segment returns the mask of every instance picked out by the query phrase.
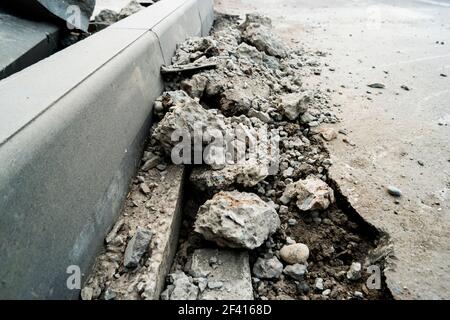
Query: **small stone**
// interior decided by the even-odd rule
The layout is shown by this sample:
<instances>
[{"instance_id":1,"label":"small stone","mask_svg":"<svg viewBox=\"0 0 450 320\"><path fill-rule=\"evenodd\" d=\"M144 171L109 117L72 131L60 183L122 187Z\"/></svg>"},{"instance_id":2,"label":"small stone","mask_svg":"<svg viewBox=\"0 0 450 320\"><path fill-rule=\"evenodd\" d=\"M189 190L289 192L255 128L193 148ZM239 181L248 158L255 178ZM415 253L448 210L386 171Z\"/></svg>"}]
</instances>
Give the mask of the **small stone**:
<instances>
[{"instance_id":1,"label":"small stone","mask_svg":"<svg viewBox=\"0 0 450 320\"><path fill-rule=\"evenodd\" d=\"M283 266L281 262L275 256L269 259L258 258L253 267L253 274L257 277L263 279L278 279L282 273L283 271Z\"/></svg>"},{"instance_id":2,"label":"small stone","mask_svg":"<svg viewBox=\"0 0 450 320\"><path fill-rule=\"evenodd\" d=\"M286 243L289 245L297 243L296 242L296 241L289 237L286 238Z\"/></svg>"},{"instance_id":3,"label":"small stone","mask_svg":"<svg viewBox=\"0 0 450 320\"><path fill-rule=\"evenodd\" d=\"M287 275L296 280L303 280L304 275L307 273L307 269L306 265L300 264L296 263L298 264L290 265L286 266L283 271L283 273Z\"/></svg>"},{"instance_id":4,"label":"small stone","mask_svg":"<svg viewBox=\"0 0 450 320\"><path fill-rule=\"evenodd\" d=\"M308 106L312 100L310 96L306 94L290 93L285 95L280 98L280 110L283 115L290 120L296 120L299 116L307 111Z\"/></svg>"},{"instance_id":5,"label":"small stone","mask_svg":"<svg viewBox=\"0 0 450 320\"><path fill-rule=\"evenodd\" d=\"M100 12L95 18L95 22L98 23L103 24L106 26L110 25L118 21L118 13L117 13L114 11L109 9L105 9L101 11Z\"/></svg>"},{"instance_id":6,"label":"small stone","mask_svg":"<svg viewBox=\"0 0 450 320\"><path fill-rule=\"evenodd\" d=\"M282 247L280 251L280 255L281 259L290 264L302 264L306 263L309 256L309 249L305 244L301 243L296 243L294 244L286 245Z\"/></svg>"},{"instance_id":7,"label":"small stone","mask_svg":"<svg viewBox=\"0 0 450 320\"><path fill-rule=\"evenodd\" d=\"M368 87L380 89L384 89L385 87L385 85L380 83L374 83L367 85Z\"/></svg>"},{"instance_id":8,"label":"small stone","mask_svg":"<svg viewBox=\"0 0 450 320\"><path fill-rule=\"evenodd\" d=\"M219 289L223 287L223 282L219 281L209 281L208 284L208 288L214 290Z\"/></svg>"},{"instance_id":9,"label":"small stone","mask_svg":"<svg viewBox=\"0 0 450 320\"><path fill-rule=\"evenodd\" d=\"M167 164L161 163L163 164L159 164L155 167L160 171L162 171L166 170L167 166Z\"/></svg>"},{"instance_id":10,"label":"small stone","mask_svg":"<svg viewBox=\"0 0 450 320\"><path fill-rule=\"evenodd\" d=\"M337 138L337 131L332 128L321 128L319 131L324 140L329 141L330 141Z\"/></svg>"},{"instance_id":11,"label":"small stone","mask_svg":"<svg viewBox=\"0 0 450 320\"><path fill-rule=\"evenodd\" d=\"M350 267L350 268L347 272L347 279L351 280L352 281L356 281L360 279L361 277L361 263L357 262L353 262Z\"/></svg>"},{"instance_id":12,"label":"small stone","mask_svg":"<svg viewBox=\"0 0 450 320\"><path fill-rule=\"evenodd\" d=\"M315 281L315 289L319 291L323 291L324 290L324 286L323 279L321 278L316 278Z\"/></svg>"},{"instance_id":13,"label":"small stone","mask_svg":"<svg viewBox=\"0 0 450 320\"><path fill-rule=\"evenodd\" d=\"M124 255L124 266L127 268L136 267L139 263L140 259L147 250L149 244L153 234L150 230L143 229L140 227L138 227L135 234L128 243Z\"/></svg>"},{"instance_id":14,"label":"small stone","mask_svg":"<svg viewBox=\"0 0 450 320\"><path fill-rule=\"evenodd\" d=\"M363 293L359 291L355 291L353 294L356 298L361 299L365 298L364 297L364 294Z\"/></svg>"},{"instance_id":15,"label":"small stone","mask_svg":"<svg viewBox=\"0 0 450 320\"><path fill-rule=\"evenodd\" d=\"M309 293L310 289L308 283L305 281L298 283L297 286L297 291L301 294L305 294L305 295Z\"/></svg>"},{"instance_id":16,"label":"small stone","mask_svg":"<svg viewBox=\"0 0 450 320\"><path fill-rule=\"evenodd\" d=\"M198 281L197 285L200 291L200 293L204 292L206 288L208 285L208 280L205 278L199 278Z\"/></svg>"},{"instance_id":17,"label":"small stone","mask_svg":"<svg viewBox=\"0 0 450 320\"><path fill-rule=\"evenodd\" d=\"M404 85L402 85L401 88L406 91L410 91L410 88L408 86Z\"/></svg>"},{"instance_id":18,"label":"small stone","mask_svg":"<svg viewBox=\"0 0 450 320\"><path fill-rule=\"evenodd\" d=\"M147 171L155 167L159 164L160 158L158 156L154 156L145 162L141 169L144 171Z\"/></svg>"},{"instance_id":19,"label":"small stone","mask_svg":"<svg viewBox=\"0 0 450 320\"><path fill-rule=\"evenodd\" d=\"M292 218L288 220L288 224L291 226L293 226L297 224L297 220Z\"/></svg>"},{"instance_id":20,"label":"small stone","mask_svg":"<svg viewBox=\"0 0 450 320\"><path fill-rule=\"evenodd\" d=\"M113 300L115 299L117 295L112 289L109 288L105 290L103 297L103 299L109 301L109 300Z\"/></svg>"},{"instance_id":21,"label":"small stone","mask_svg":"<svg viewBox=\"0 0 450 320\"><path fill-rule=\"evenodd\" d=\"M279 209L279 213L281 214L285 214L288 213L288 207L284 205L281 205Z\"/></svg>"},{"instance_id":22,"label":"small stone","mask_svg":"<svg viewBox=\"0 0 450 320\"><path fill-rule=\"evenodd\" d=\"M331 290L329 289L327 289L323 291L322 294L324 296L328 296L331 292Z\"/></svg>"},{"instance_id":23,"label":"small stone","mask_svg":"<svg viewBox=\"0 0 450 320\"><path fill-rule=\"evenodd\" d=\"M391 195L396 197L400 197L402 194L401 190L394 186L388 186L387 188L387 192Z\"/></svg>"},{"instance_id":24,"label":"small stone","mask_svg":"<svg viewBox=\"0 0 450 320\"><path fill-rule=\"evenodd\" d=\"M93 288L86 286L81 291L81 299L84 300L92 300L93 296Z\"/></svg>"},{"instance_id":25,"label":"small stone","mask_svg":"<svg viewBox=\"0 0 450 320\"><path fill-rule=\"evenodd\" d=\"M196 300L198 296L199 292L199 288L193 284L190 278L183 272L180 271L169 275L169 280L171 277L172 281L173 289L170 293L170 300Z\"/></svg>"},{"instance_id":26,"label":"small stone","mask_svg":"<svg viewBox=\"0 0 450 320\"><path fill-rule=\"evenodd\" d=\"M140 189L143 194L148 195L151 191L149 187L146 183L141 183L140 185Z\"/></svg>"}]
</instances>

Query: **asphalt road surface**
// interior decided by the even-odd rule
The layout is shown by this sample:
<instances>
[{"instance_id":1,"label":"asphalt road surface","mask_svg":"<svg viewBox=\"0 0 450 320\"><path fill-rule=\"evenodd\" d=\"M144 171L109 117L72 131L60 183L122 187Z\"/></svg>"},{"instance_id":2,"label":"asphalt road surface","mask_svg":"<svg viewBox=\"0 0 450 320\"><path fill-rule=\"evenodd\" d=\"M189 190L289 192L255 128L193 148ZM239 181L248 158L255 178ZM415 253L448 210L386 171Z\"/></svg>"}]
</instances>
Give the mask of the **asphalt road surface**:
<instances>
[{"instance_id":1,"label":"asphalt road surface","mask_svg":"<svg viewBox=\"0 0 450 320\"><path fill-rule=\"evenodd\" d=\"M242 15L247 12L261 12L271 17L276 31L286 40L298 43L305 47L327 53L321 60L323 68L322 75L306 80L305 86L331 88L333 102L340 105L338 114L342 121L334 127L349 132L328 144L334 164L331 168L330 174L352 205L365 220L388 234L394 247L394 255L385 273L388 286L396 299L450 299L450 0L412 0L390 1L361 0L357 1L327 0L216 0L216 11ZM385 187L392 184L402 190L402 196L398 200L387 194ZM384 83L385 89L370 89L366 85L375 82ZM343 142L344 137L351 143Z\"/></svg>"}]
</instances>

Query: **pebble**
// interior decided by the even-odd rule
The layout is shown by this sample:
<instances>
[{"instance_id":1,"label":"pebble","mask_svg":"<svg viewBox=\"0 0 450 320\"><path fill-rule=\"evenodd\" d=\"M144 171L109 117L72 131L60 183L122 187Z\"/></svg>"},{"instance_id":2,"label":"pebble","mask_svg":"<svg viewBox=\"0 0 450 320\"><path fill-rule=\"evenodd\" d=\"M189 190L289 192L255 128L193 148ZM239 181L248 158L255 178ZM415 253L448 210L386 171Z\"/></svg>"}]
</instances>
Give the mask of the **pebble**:
<instances>
[{"instance_id":1,"label":"pebble","mask_svg":"<svg viewBox=\"0 0 450 320\"><path fill-rule=\"evenodd\" d=\"M380 83L374 83L367 85L367 86L371 88L384 89L385 87L385 85Z\"/></svg>"},{"instance_id":2,"label":"pebble","mask_svg":"<svg viewBox=\"0 0 450 320\"><path fill-rule=\"evenodd\" d=\"M256 277L264 279L276 279L280 277L282 273L283 269L283 264L279 261L277 257L273 257L268 259L258 258L253 267L253 273Z\"/></svg>"},{"instance_id":3,"label":"pebble","mask_svg":"<svg viewBox=\"0 0 450 320\"><path fill-rule=\"evenodd\" d=\"M141 258L147 250L153 234L150 230L145 229L138 227L135 234L129 241L126 248L124 255L124 267L128 268L137 266Z\"/></svg>"},{"instance_id":4,"label":"pebble","mask_svg":"<svg viewBox=\"0 0 450 320\"><path fill-rule=\"evenodd\" d=\"M84 287L81 291L81 299L84 300L92 300L93 294L93 289L90 287Z\"/></svg>"},{"instance_id":5,"label":"pebble","mask_svg":"<svg viewBox=\"0 0 450 320\"><path fill-rule=\"evenodd\" d=\"M308 294L310 290L309 286L307 282L301 282L297 284L297 291L300 293L304 294Z\"/></svg>"},{"instance_id":6,"label":"pebble","mask_svg":"<svg viewBox=\"0 0 450 320\"><path fill-rule=\"evenodd\" d=\"M286 242L289 246L291 244L295 244L296 242L296 241L289 237L286 238Z\"/></svg>"},{"instance_id":7,"label":"pebble","mask_svg":"<svg viewBox=\"0 0 450 320\"><path fill-rule=\"evenodd\" d=\"M165 164L159 164L155 167L160 171L164 171L167 167L167 165Z\"/></svg>"},{"instance_id":8,"label":"pebble","mask_svg":"<svg viewBox=\"0 0 450 320\"><path fill-rule=\"evenodd\" d=\"M323 279L321 278L316 278L315 281L315 289L319 291L323 291L324 289Z\"/></svg>"},{"instance_id":9,"label":"pebble","mask_svg":"<svg viewBox=\"0 0 450 320\"><path fill-rule=\"evenodd\" d=\"M406 91L410 91L410 88L408 86L404 85L402 85L401 88Z\"/></svg>"},{"instance_id":10,"label":"pebble","mask_svg":"<svg viewBox=\"0 0 450 320\"><path fill-rule=\"evenodd\" d=\"M213 290L215 289L219 289L223 287L223 282L219 281L209 281L208 284L208 288Z\"/></svg>"},{"instance_id":11,"label":"pebble","mask_svg":"<svg viewBox=\"0 0 450 320\"><path fill-rule=\"evenodd\" d=\"M331 292L331 290L329 289L327 289L323 291L322 294L324 296L328 296Z\"/></svg>"},{"instance_id":12,"label":"pebble","mask_svg":"<svg viewBox=\"0 0 450 320\"><path fill-rule=\"evenodd\" d=\"M148 195L151 191L147 184L145 183L141 183L140 185L140 189L143 194Z\"/></svg>"},{"instance_id":13,"label":"pebble","mask_svg":"<svg viewBox=\"0 0 450 320\"><path fill-rule=\"evenodd\" d=\"M347 272L347 279L351 280L352 281L356 281L360 279L361 277L361 263L357 262L353 262L350 267L350 268Z\"/></svg>"},{"instance_id":14,"label":"pebble","mask_svg":"<svg viewBox=\"0 0 450 320\"><path fill-rule=\"evenodd\" d=\"M394 186L388 186L387 188L387 192L391 195L396 197L400 197L402 194L401 190Z\"/></svg>"},{"instance_id":15,"label":"pebble","mask_svg":"<svg viewBox=\"0 0 450 320\"><path fill-rule=\"evenodd\" d=\"M142 167L143 172L144 171L147 171L157 166L160 160L161 159L157 156L153 156L153 157L146 161Z\"/></svg>"},{"instance_id":16,"label":"pebble","mask_svg":"<svg viewBox=\"0 0 450 320\"><path fill-rule=\"evenodd\" d=\"M286 245L281 248L280 252L280 256L282 260L289 264L295 264L299 263L301 264L306 263L309 256L309 249L306 244L300 243L296 243L294 244Z\"/></svg>"},{"instance_id":17,"label":"pebble","mask_svg":"<svg viewBox=\"0 0 450 320\"><path fill-rule=\"evenodd\" d=\"M300 264L296 264L292 265L289 265L284 268L283 273L291 277L296 280L303 280L304 275L307 273L307 269L306 265Z\"/></svg>"},{"instance_id":18,"label":"pebble","mask_svg":"<svg viewBox=\"0 0 450 320\"><path fill-rule=\"evenodd\" d=\"M288 213L288 207L284 205L281 205L279 209L279 213L281 214L285 214ZM296 220L294 219L288 219L291 220Z\"/></svg>"},{"instance_id":19,"label":"pebble","mask_svg":"<svg viewBox=\"0 0 450 320\"><path fill-rule=\"evenodd\" d=\"M288 224L291 226L293 226L297 224L297 220L292 218L288 220Z\"/></svg>"}]
</instances>

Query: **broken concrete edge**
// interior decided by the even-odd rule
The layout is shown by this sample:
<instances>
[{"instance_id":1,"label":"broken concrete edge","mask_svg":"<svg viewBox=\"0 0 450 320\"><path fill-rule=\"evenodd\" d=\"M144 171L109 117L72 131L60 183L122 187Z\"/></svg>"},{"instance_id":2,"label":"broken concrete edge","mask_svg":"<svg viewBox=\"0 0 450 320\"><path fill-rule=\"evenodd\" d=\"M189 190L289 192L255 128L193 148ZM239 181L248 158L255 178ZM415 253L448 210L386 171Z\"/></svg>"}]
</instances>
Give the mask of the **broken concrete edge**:
<instances>
[{"instance_id":1,"label":"broken concrete edge","mask_svg":"<svg viewBox=\"0 0 450 320\"><path fill-rule=\"evenodd\" d=\"M369 221L366 220L353 206L343 191L337 179L330 169L329 174L329 184L335 192L336 202L340 203L342 208L346 208L346 213L352 217L363 229L363 232L372 238L380 240L379 241L377 249L381 249L382 247L386 247L390 245L390 236L386 230L379 228ZM381 257L381 272L385 282L387 291L386 294L394 299L399 299L400 297L396 296L392 287L391 280L389 279L388 270L395 265L395 264L390 255ZM324 145L328 152L330 151L325 143Z\"/></svg>"},{"instance_id":2,"label":"broken concrete edge","mask_svg":"<svg viewBox=\"0 0 450 320\"><path fill-rule=\"evenodd\" d=\"M152 289L148 291L148 299L158 300L165 284L165 279L169 272L178 247L178 241L182 218L183 193L186 170L184 166L170 166L168 169L168 178L173 174L173 179L170 180L174 182L176 190L173 188L172 192L178 195L174 198L171 199L170 191L166 193L166 198L168 202L167 208L174 209L166 215L169 216L170 222L165 226L168 228L159 234L159 248L152 252L151 262L153 273L149 275L152 284L150 286Z\"/></svg>"},{"instance_id":3,"label":"broken concrete edge","mask_svg":"<svg viewBox=\"0 0 450 320\"><path fill-rule=\"evenodd\" d=\"M0 200L0 254L2 258L0 262L0 299L62 299L79 297L79 287L102 245L104 238L117 217L128 190L129 182L136 171L152 119L151 115L153 102L163 89L159 68L166 62L162 52L174 54L164 46L173 48L187 37L202 35L199 9L187 11L193 16L181 21L175 20L185 9L208 4L211 8L208 17L213 15L211 0L175 0L185 5L173 8L163 21L168 29L160 29L161 33L145 26L141 30L108 28L19 72L0 82L0 192L3 196ZM160 5L144 9L141 14L151 16L167 7L175 7L171 1L163 0ZM186 32L173 34L165 20L180 24L187 23ZM122 21L130 23L136 18L132 16ZM197 31L191 25L199 26Z\"/></svg>"},{"instance_id":4,"label":"broken concrete edge","mask_svg":"<svg viewBox=\"0 0 450 320\"><path fill-rule=\"evenodd\" d=\"M5 78L35 63L40 60L45 58L57 51L58 43L60 35L60 31L58 27L50 23L39 22L26 20L15 16L6 11L0 7L0 37L2 44L0 51L0 80Z\"/></svg>"}]
</instances>

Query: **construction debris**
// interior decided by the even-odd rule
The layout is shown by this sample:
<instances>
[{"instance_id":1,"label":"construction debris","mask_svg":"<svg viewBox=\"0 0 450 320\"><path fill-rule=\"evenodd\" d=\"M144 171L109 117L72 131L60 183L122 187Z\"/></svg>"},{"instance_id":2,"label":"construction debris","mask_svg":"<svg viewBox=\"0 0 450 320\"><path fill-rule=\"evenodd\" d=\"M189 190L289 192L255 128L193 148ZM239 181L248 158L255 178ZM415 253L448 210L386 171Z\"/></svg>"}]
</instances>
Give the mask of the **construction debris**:
<instances>
[{"instance_id":1,"label":"construction debris","mask_svg":"<svg viewBox=\"0 0 450 320\"><path fill-rule=\"evenodd\" d=\"M276 231L280 224L279 218L274 208L270 205L266 203L254 194L235 191L229 192L220 192L214 195L214 197L201 206L197 214L195 225L195 231L202 234L207 240L214 241L220 246L224 247L253 249L258 247L272 234Z\"/></svg>"},{"instance_id":2,"label":"construction debris","mask_svg":"<svg viewBox=\"0 0 450 320\"><path fill-rule=\"evenodd\" d=\"M335 200L333 190L323 181L315 177L311 176L306 179L297 181L286 186L286 188L280 200L285 205L289 204L291 200L296 200L296 205L301 211L324 210L328 208Z\"/></svg>"},{"instance_id":3,"label":"construction debris","mask_svg":"<svg viewBox=\"0 0 450 320\"><path fill-rule=\"evenodd\" d=\"M95 299L115 298L156 299L160 293L160 299L354 299L356 291L363 290L365 274L358 278L351 272L351 281L346 277L353 261L363 261L380 242L360 233L359 225L336 204L335 193L326 171L332 164L323 142L337 137L337 131L328 126L338 122L327 94L316 89L304 87L306 76L318 72L318 65L309 53L299 48L289 48L272 32L270 18L251 13L241 25L236 16L218 15L211 36L190 38L178 46L171 65L162 68L166 91L155 101L154 112L158 121L152 127L151 136L134 190L144 183L149 189L129 201L130 206L147 207L154 223L162 221L164 201L137 200L152 196L156 189L146 177L159 172L164 173L168 163L188 166L180 236L173 263L170 267L155 263L163 254L156 238L157 232L150 241L150 254L134 260L138 265L132 274L121 264L128 233L127 222L113 231L118 234L107 246L119 245L118 253L109 250L99 261L104 264L89 282L83 295ZM150 276L165 267L171 268L165 283ZM380 297L385 291L365 293L364 298ZM157 183L169 183L163 179Z\"/></svg>"}]
</instances>

